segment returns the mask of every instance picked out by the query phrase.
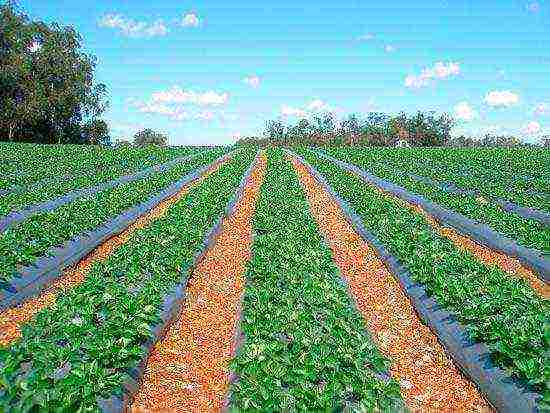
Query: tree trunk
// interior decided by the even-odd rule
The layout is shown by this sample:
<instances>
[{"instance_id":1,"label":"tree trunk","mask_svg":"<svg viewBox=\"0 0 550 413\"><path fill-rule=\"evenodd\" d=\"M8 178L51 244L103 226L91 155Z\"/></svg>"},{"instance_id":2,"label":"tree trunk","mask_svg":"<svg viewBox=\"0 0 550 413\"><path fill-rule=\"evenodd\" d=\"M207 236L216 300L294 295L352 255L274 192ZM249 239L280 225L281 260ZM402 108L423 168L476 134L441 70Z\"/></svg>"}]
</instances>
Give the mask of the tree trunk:
<instances>
[{"instance_id":1,"label":"tree trunk","mask_svg":"<svg viewBox=\"0 0 550 413\"><path fill-rule=\"evenodd\" d=\"M10 124L9 127L8 140L11 142L13 139L13 133L14 125L12 124Z\"/></svg>"}]
</instances>

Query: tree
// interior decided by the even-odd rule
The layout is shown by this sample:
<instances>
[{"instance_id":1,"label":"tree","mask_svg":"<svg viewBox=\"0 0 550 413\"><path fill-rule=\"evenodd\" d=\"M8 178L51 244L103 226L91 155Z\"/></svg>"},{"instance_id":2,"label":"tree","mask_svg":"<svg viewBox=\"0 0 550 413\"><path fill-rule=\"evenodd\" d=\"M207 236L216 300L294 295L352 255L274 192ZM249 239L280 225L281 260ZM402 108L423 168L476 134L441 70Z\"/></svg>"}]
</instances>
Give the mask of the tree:
<instances>
[{"instance_id":1,"label":"tree","mask_svg":"<svg viewBox=\"0 0 550 413\"><path fill-rule=\"evenodd\" d=\"M166 146L168 143L168 138L166 135L156 132L151 129L145 129L138 132L134 135L134 145L139 146L155 145L158 146Z\"/></svg>"},{"instance_id":2,"label":"tree","mask_svg":"<svg viewBox=\"0 0 550 413\"><path fill-rule=\"evenodd\" d=\"M264 130L264 135L268 140L282 142L285 136L285 127L280 120L271 120L267 122L265 132Z\"/></svg>"},{"instance_id":3,"label":"tree","mask_svg":"<svg viewBox=\"0 0 550 413\"><path fill-rule=\"evenodd\" d=\"M84 142L92 144L110 145L109 127L105 121L99 119L95 119L84 124L82 128L82 138Z\"/></svg>"},{"instance_id":4,"label":"tree","mask_svg":"<svg viewBox=\"0 0 550 413\"><path fill-rule=\"evenodd\" d=\"M80 133L74 134L84 122L92 122L103 113L107 106L105 85L94 83L95 58L81 51L82 37L71 27L61 27L56 23L48 24L38 21L32 21L25 15L19 12L13 2L0 6L0 126L7 131L7 136L0 136L0 140L41 142L46 143L63 142L82 143Z\"/></svg>"}]
</instances>

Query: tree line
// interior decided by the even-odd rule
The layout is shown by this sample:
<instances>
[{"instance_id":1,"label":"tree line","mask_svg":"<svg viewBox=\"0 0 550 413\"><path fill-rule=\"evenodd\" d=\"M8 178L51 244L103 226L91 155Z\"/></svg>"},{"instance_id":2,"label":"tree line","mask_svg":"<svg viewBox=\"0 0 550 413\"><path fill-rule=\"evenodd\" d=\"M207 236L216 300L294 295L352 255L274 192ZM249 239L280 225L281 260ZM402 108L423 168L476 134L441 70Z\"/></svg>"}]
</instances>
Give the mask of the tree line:
<instances>
[{"instance_id":1,"label":"tree line","mask_svg":"<svg viewBox=\"0 0 550 413\"><path fill-rule=\"evenodd\" d=\"M357 114L349 115L339 122L333 113L316 114L309 119L303 118L292 124L285 124L280 119L267 121L262 137L249 137L240 139L238 144L258 143L264 145L324 145L391 146L399 145L416 146L441 146L450 140L450 132L455 123L454 119L446 113L437 116L435 112L418 112L413 115L409 115L403 112L393 116L378 112L371 112L362 118Z\"/></svg>"},{"instance_id":2,"label":"tree line","mask_svg":"<svg viewBox=\"0 0 550 413\"><path fill-rule=\"evenodd\" d=\"M108 124L100 118L108 106L106 85L95 82L94 72L97 61L95 57L82 51L82 38L73 27L62 27L56 23L47 24L41 21L34 21L20 11L12 0L0 6L0 126L2 131L0 141L47 143L78 143L105 144L110 142Z\"/></svg>"}]
</instances>

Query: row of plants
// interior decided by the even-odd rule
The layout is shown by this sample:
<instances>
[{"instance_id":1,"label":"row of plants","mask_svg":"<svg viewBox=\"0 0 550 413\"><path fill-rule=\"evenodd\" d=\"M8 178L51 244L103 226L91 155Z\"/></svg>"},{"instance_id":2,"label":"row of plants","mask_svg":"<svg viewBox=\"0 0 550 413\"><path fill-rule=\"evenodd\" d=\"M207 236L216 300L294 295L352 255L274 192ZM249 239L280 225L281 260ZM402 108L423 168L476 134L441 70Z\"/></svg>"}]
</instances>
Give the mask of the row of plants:
<instances>
[{"instance_id":1,"label":"row of plants","mask_svg":"<svg viewBox=\"0 0 550 413\"><path fill-rule=\"evenodd\" d=\"M332 259L330 250L326 245L309 210L307 201L292 165L284 159L281 149L269 149L267 173L262 186L253 222L254 232L253 254L247 269L241 326L245 342L230 366L239 379L231 388L231 406L238 411L339 411L346 408L362 411L397 409L402 403L398 384L386 374L388 363L381 355L373 343Z\"/></svg>"},{"instance_id":2,"label":"row of plants","mask_svg":"<svg viewBox=\"0 0 550 413\"><path fill-rule=\"evenodd\" d=\"M542 298L523 280L507 274L497 267L483 264L468 252L458 249L450 240L437 234L422 215L406 208L396 200L381 193L357 177L306 149L297 151L321 173L340 196L347 201L362 219L364 224L410 272L412 278L425 286L428 293L436 299L438 303L457 317L458 321L464 324L472 340L485 343L489 348L495 363L543 395L542 405L550 408L550 371L548 364L548 355L550 351L550 301Z\"/></svg>"},{"instance_id":3,"label":"row of plants","mask_svg":"<svg viewBox=\"0 0 550 413\"><path fill-rule=\"evenodd\" d=\"M41 213L32 216L26 220L0 234L0 282L8 282L17 276L19 269L33 264L38 258L44 256L49 249L75 237L83 232L92 230L100 226L129 208L142 202L179 179L189 172L213 161L224 153L224 149L219 148L214 150L203 152L190 159L178 164L167 171L157 172L144 178L117 186L85 197L79 198L50 212Z\"/></svg>"},{"instance_id":4,"label":"row of plants","mask_svg":"<svg viewBox=\"0 0 550 413\"><path fill-rule=\"evenodd\" d=\"M407 174L380 163L370 162L367 151L339 149L326 149L325 152L339 159L353 164L381 178L388 180L428 199L444 207L451 209L479 222L486 224L494 230L515 239L521 245L548 253L550 252L550 229L543 224L520 216L515 213L505 211L502 207L483 198L472 195L448 192L441 188L415 179ZM406 164L406 159L401 159L400 165Z\"/></svg>"},{"instance_id":5,"label":"row of plants","mask_svg":"<svg viewBox=\"0 0 550 413\"><path fill-rule=\"evenodd\" d=\"M22 337L7 348L0 349L0 411L98 411L97 399L123 394L121 385L127 376L127 370L135 367L144 356L141 345L152 337L152 328L159 322L163 297L188 276L195 254L201 247L204 238L217 219L223 212L255 155L255 150L242 150L205 179L202 183L192 188L188 194L169 208L166 215L134 233L128 242L120 247L104 262L95 264L82 284L59 295L54 306L41 310L22 330Z\"/></svg>"},{"instance_id":6,"label":"row of plants","mask_svg":"<svg viewBox=\"0 0 550 413\"><path fill-rule=\"evenodd\" d=\"M46 177L52 177L57 173L74 174L88 172L97 169L104 169L109 166L119 164L128 168L141 166L140 162L145 162L151 165L161 163L181 154L185 154L192 148L188 147L177 148L177 150L160 148L152 146L145 148L132 148L126 147L116 148L94 145L48 145L13 143L0 143L0 155L2 160L0 164L0 189L5 189L29 185Z\"/></svg>"},{"instance_id":7,"label":"row of plants","mask_svg":"<svg viewBox=\"0 0 550 413\"><path fill-rule=\"evenodd\" d=\"M472 189L489 198L501 198L515 203L521 206L550 211L550 189L548 185L550 178L550 169L545 163L550 164L550 151L542 149L535 150L519 149L496 149L474 150L444 149L440 148L426 149L415 148L407 150L357 150L365 165L369 165L369 169L389 169L398 172L418 174L432 179L444 184L449 183L463 189Z\"/></svg>"},{"instance_id":8,"label":"row of plants","mask_svg":"<svg viewBox=\"0 0 550 413\"><path fill-rule=\"evenodd\" d=\"M14 211L55 198L73 190L90 187L152 166L166 162L176 157L198 153L204 149L199 148L187 147L176 150L165 151L154 149L130 150L131 149L94 151L90 150L81 150L73 148L64 149L59 145L60 150L53 157L43 156L40 150L28 152L22 155L23 167L17 167L17 175L2 174L0 185L7 189L17 187L16 191L0 196L0 217ZM34 184L48 178L48 183L38 187Z\"/></svg>"}]
</instances>

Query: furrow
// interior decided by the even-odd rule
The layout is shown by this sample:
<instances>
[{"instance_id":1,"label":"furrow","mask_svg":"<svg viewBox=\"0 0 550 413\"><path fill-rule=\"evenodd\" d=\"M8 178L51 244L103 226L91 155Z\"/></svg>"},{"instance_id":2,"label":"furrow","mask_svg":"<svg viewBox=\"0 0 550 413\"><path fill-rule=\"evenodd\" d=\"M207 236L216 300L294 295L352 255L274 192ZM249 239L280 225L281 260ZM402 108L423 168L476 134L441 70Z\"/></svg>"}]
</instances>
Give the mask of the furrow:
<instances>
[{"instance_id":1,"label":"furrow","mask_svg":"<svg viewBox=\"0 0 550 413\"><path fill-rule=\"evenodd\" d=\"M252 238L251 222L266 166L265 154L258 159L241 197L236 203L233 213L223 220L220 232L192 273L186 292L186 300L176 321L172 324L163 340L157 343L148 360L143 380L131 408L131 412L166 411L180 412L195 411L221 411L229 382L229 361L235 350L235 333L243 290L246 265L250 257Z\"/></svg>"},{"instance_id":2,"label":"furrow","mask_svg":"<svg viewBox=\"0 0 550 413\"><path fill-rule=\"evenodd\" d=\"M0 347L6 346L21 336L21 326L30 320L41 310L54 304L59 293L73 288L83 282L87 274L95 263L104 261L118 248L129 240L134 232L149 225L153 221L165 215L170 206L177 202L188 193L191 188L199 184L207 177L218 169L223 163L215 162L199 178L181 188L179 192L161 202L146 214L142 216L121 233L110 238L95 249L75 266L64 271L62 276L57 279L37 297L33 297L16 307L0 312Z\"/></svg>"},{"instance_id":3,"label":"furrow","mask_svg":"<svg viewBox=\"0 0 550 413\"><path fill-rule=\"evenodd\" d=\"M472 412L491 411L490 407L480 394L475 386L461 374L429 328L421 322L409 300L399 284L378 257L372 247L365 242L346 219L342 210L322 186L296 158L291 158L307 197L312 213L332 252L335 260L363 317L381 352L393 361L390 368L391 375L401 384L401 392L410 410L417 412L436 411L459 411Z\"/></svg>"}]
</instances>

